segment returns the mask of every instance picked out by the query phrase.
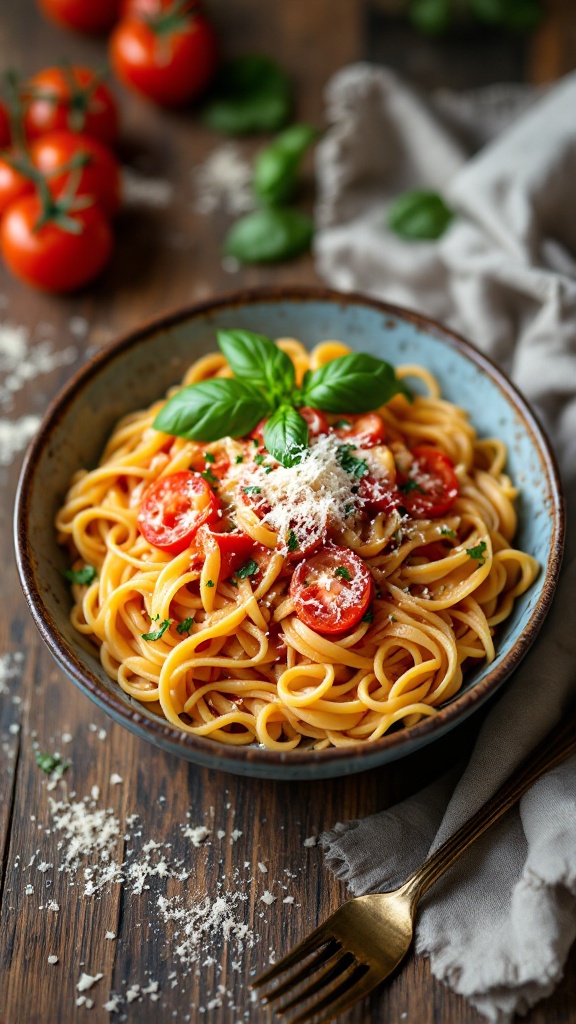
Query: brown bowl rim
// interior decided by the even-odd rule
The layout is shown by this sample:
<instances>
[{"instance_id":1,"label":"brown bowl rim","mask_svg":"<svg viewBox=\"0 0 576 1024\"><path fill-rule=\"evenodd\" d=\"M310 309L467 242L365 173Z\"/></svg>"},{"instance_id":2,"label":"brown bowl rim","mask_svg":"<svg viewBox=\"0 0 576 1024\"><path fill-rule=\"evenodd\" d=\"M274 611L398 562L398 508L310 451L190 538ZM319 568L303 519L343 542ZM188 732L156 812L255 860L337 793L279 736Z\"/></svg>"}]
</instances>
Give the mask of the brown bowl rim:
<instances>
[{"instance_id":1,"label":"brown bowl rim","mask_svg":"<svg viewBox=\"0 0 576 1024\"><path fill-rule=\"evenodd\" d=\"M538 418L504 372L487 356L466 339L426 315L355 292L342 292L327 288L295 285L241 289L170 311L127 332L90 358L70 379L51 402L23 461L15 505L15 534L16 556L22 589L38 629L55 658L82 690L118 721L157 744L178 754L178 746L197 753L204 764L222 757L231 769L240 763L274 767L292 764L296 771L307 766L350 762L369 754L371 760L386 760L377 756L406 744L411 747L431 741L474 711L504 683L530 648L551 606L563 555L565 528L564 498L556 458ZM546 471L549 492L555 511L551 551L541 592L526 626L504 657L483 679L440 709L438 713L405 730L387 733L377 741L321 750L272 751L251 745L231 746L181 731L160 719L149 718L103 689L63 638L43 600L36 581L35 564L28 531L30 485L37 462L50 440L50 435L87 380L145 338L187 320L239 306L291 301L331 303L369 307L383 315L408 321L434 335L469 358L491 378L512 405L532 439Z\"/></svg>"}]
</instances>

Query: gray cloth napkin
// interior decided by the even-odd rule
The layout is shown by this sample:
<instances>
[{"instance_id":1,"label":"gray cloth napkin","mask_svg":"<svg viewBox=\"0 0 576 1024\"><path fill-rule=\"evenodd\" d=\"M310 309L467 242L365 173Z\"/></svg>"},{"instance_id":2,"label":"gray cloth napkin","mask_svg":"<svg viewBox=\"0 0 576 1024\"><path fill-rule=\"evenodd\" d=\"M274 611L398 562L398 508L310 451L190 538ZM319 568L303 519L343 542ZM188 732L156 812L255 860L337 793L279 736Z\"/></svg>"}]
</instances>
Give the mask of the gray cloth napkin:
<instances>
[{"instance_id":1,"label":"gray cloth napkin","mask_svg":"<svg viewBox=\"0 0 576 1024\"><path fill-rule=\"evenodd\" d=\"M387 70L358 64L340 72L328 86L328 116L332 126L318 150L317 171L319 194L316 257L320 273L333 287L358 290L417 309L447 322L498 361L537 409L554 441L569 498L576 494L576 75L570 75L544 94L529 89L498 87L461 97L438 93L425 101ZM509 1022L555 988L576 932L576 756L541 779L511 812L485 835L425 897L417 927L417 952L429 956L433 974L465 996L491 1021ZM569 522L567 554L554 606L536 644L485 721L466 769L455 771L399 805L361 821L339 824L322 838L329 867L357 894L394 888L489 797L559 718L576 689L576 523ZM441 191L458 216L440 242L404 242L385 228L386 208L398 191L415 186Z\"/></svg>"}]
</instances>

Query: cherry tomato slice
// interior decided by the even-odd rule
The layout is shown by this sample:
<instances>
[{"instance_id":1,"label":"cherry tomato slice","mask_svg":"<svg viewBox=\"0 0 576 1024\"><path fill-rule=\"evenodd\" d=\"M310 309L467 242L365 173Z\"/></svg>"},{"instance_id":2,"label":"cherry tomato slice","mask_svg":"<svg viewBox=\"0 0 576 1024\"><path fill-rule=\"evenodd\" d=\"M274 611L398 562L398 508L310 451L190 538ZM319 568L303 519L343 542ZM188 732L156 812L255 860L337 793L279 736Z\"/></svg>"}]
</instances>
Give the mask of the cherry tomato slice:
<instances>
[{"instance_id":1,"label":"cherry tomato slice","mask_svg":"<svg viewBox=\"0 0 576 1024\"><path fill-rule=\"evenodd\" d=\"M212 533L212 536L217 543L220 550L221 561L220 578L225 580L229 577L248 560L255 548L255 543L251 537L238 531L225 534Z\"/></svg>"},{"instance_id":2,"label":"cherry tomato slice","mask_svg":"<svg viewBox=\"0 0 576 1024\"><path fill-rule=\"evenodd\" d=\"M369 448L385 443L386 437L386 427L383 419L377 412L355 416L345 417L341 426L336 426L335 431L340 438L347 440L359 447ZM344 425L348 421L350 425Z\"/></svg>"},{"instance_id":3,"label":"cherry tomato slice","mask_svg":"<svg viewBox=\"0 0 576 1024\"><path fill-rule=\"evenodd\" d=\"M331 546L322 549L310 558L300 563L293 574L289 591L298 617L308 627L318 632L330 635L343 633L356 625L367 611L374 594L374 583L369 570L360 558L348 548Z\"/></svg>"},{"instance_id":4,"label":"cherry tomato slice","mask_svg":"<svg viewBox=\"0 0 576 1024\"><path fill-rule=\"evenodd\" d=\"M401 494L401 503L411 516L418 518L429 518L443 515L454 505L459 493L459 486L452 461L441 451L431 446L419 446L412 449L412 466L408 474L399 472L397 476L399 490Z\"/></svg>"},{"instance_id":5,"label":"cherry tomato slice","mask_svg":"<svg viewBox=\"0 0 576 1024\"><path fill-rule=\"evenodd\" d=\"M320 410L309 407L302 407L297 410L308 426L310 437L315 437L329 432L330 428L328 421Z\"/></svg>"},{"instance_id":6,"label":"cherry tomato slice","mask_svg":"<svg viewBox=\"0 0 576 1024\"><path fill-rule=\"evenodd\" d=\"M389 515L402 504L403 499L396 487L379 480L369 473L361 478L358 494L363 499L365 512L373 513L383 512Z\"/></svg>"},{"instance_id":7,"label":"cherry tomato slice","mask_svg":"<svg viewBox=\"0 0 576 1024\"><path fill-rule=\"evenodd\" d=\"M176 554L186 549L202 524L216 522L221 505L218 498L204 479L188 470L184 470L159 478L145 492L138 516L138 527L148 542L162 550Z\"/></svg>"}]
</instances>

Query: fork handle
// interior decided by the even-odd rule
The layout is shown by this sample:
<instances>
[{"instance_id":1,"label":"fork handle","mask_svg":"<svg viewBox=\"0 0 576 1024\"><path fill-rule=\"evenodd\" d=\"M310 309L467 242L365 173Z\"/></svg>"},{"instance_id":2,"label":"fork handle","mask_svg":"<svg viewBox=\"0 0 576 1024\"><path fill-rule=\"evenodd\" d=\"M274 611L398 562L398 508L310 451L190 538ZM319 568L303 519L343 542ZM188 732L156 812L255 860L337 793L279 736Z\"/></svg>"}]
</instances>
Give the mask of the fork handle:
<instances>
[{"instance_id":1,"label":"fork handle","mask_svg":"<svg viewBox=\"0 0 576 1024\"><path fill-rule=\"evenodd\" d=\"M452 865L465 850L494 823L546 772L557 765L576 749L576 711L572 711L568 718L551 730L543 740L518 767L510 777L482 807L447 840L407 880L401 888L412 898L413 909L419 899Z\"/></svg>"}]
</instances>

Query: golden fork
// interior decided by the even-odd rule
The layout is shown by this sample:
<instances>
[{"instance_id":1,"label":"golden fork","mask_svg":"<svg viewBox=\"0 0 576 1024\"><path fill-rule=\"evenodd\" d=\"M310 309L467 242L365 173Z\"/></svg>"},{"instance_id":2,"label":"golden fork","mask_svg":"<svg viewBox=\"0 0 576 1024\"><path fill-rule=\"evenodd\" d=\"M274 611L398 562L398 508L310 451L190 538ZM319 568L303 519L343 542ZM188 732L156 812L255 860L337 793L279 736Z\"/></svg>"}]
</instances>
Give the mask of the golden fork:
<instances>
[{"instance_id":1,"label":"golden fork","mask_svg":"<svg viewBox=\"0 0 576 1024\"><path fill-rule=\"evenodd\" d=\"M473 842L514 804L542 774L558 764L576 749L576 711L554 728L495 794L395 891L353 898L344 904L281 960L253 980L252 987L263 988L261 998L269 1004L287 995L292 996L275 1009L280 1015L290 1013L289 1024L305 1024L317 1018L317 1024L323 1024L351 1007L370 992L397 968L411 945L416 907L421 897ZM288 977L273 987L270 983L289 971Z\"/></svg>"}]
</instances>

